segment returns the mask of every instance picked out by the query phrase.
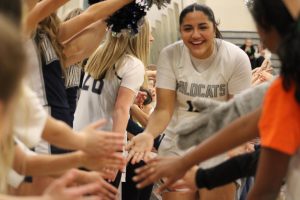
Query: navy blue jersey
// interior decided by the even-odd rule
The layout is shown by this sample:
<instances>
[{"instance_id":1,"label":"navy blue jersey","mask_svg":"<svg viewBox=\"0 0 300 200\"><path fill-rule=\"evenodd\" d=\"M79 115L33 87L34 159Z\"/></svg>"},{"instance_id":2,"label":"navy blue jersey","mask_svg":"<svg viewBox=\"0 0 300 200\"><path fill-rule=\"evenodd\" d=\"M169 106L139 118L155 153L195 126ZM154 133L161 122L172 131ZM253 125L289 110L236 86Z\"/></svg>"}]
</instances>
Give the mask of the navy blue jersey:
<instances>
[{"instance_id":1,"label":"navy blue jersey","mask_svg":"<svg viewBox=\"0 0 300 200\"><path fill-rule=\"evenodd\" d=\"M73 121L73 117L71 113L66 91L64 77L59 57L57 55L47 35L42 33L37 33L37 40L42 60L42 70L44 81L46 96L48 104L49 110L49 114L56 119L63 121L72 127ZM51 153L63 153L67 151L65 151L51 146Z\"/></svg>"}]
</instances>

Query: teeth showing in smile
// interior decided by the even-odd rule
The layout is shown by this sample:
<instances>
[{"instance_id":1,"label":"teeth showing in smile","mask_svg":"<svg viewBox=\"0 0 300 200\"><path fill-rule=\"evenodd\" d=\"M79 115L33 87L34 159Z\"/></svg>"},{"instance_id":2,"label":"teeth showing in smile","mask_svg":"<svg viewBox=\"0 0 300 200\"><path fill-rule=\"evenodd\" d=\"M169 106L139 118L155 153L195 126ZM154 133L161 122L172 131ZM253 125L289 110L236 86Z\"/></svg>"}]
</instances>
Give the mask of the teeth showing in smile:
<instances>
[{"instance_id":1,"label":"teeth showing in smile","mask_svg":"<svg viewBox=\"0 0 300 200\"><path fill-rule=\"evenodd\" d=\"M194 44L192 45L198 45L203 43L203 41L195 41L190 43Z\"/></svg>"}]
</instances>

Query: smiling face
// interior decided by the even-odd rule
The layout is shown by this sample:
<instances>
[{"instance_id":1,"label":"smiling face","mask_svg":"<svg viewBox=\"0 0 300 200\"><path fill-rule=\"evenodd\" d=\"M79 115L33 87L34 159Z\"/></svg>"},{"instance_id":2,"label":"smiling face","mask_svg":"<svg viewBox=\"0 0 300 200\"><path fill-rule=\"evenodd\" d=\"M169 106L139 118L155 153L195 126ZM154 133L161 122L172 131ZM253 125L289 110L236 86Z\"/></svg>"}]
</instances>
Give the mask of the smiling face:
<instances>
[{"instance_id":1,"label":"smiling face","mask_svg":"<svg viewBox=\"0 0 300 200\"><path fill-rule=\"evenodd\" d=\"M207 15L206 15L201 11L192 11L194 12L189 12L183 19L182 24L181 22L180 29L181 37L185 45L186 45L190 52L195 58L202 59L208 58L213 52L214 44L214 39L216 34L215 29L214 23L210 21Z\"/></svg>"}]
</instances>

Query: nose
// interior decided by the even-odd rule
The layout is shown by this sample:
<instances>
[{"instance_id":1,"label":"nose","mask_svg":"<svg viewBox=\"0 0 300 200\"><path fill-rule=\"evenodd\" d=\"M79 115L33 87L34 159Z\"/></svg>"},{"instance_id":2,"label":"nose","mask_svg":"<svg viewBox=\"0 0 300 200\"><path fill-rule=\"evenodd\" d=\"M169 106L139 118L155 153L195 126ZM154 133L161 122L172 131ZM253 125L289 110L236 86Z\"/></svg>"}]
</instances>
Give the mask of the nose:
<instances>
[{"instance_id":1,"label":"nose","mask_svg":"<svg viewBox=\"0 0 300 200\"><path fill-rule=\"evenodd\" d=\"M197 39L201 38L202 35L201 34L199 30L198 29L194 29L192 35L192 39Z\"/></svg>"}]
</instances>

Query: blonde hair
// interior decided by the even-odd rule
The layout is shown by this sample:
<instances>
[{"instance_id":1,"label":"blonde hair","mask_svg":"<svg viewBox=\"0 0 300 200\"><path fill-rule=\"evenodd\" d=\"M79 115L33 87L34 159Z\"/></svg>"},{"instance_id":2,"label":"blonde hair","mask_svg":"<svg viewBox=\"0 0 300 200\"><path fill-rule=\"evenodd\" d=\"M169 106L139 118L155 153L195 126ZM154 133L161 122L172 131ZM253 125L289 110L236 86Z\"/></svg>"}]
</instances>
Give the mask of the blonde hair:
<instances>
[{"instance_id":1,"label":"blonde hair","mask_svg":"<svg viewBox=\"0 0 300 200\"><path fill-rule=\"evenodd\" d=\"M144 23L141 28L140 32L134 37L124 34L118 37L113 37L110 31L105 42L101 45L98 48L89 59L85 68L85 71L91 75L95 79L103 78L106 73L110 76L107 77L110 79L115 66L116 71L120 66L119 65L125 56L126 55L131 55L141 60L144 64L144 66L147 66L149 55L150 44L149 40L150 36L150 29L148 20L144 19ZM145 82L147 80L145 77Z\"/></svg>"},{"instance_id":2,"label":"blonde hair","mask_svg":"<svg viewBox=\"0 0 300 200\"><path fill-rule=\"evenodd\" d=\"M56 13L53 13L38 24L37 32L44 33L48 36L57 56L59 57L61 65L63 72L65 72L64 64L65 60L65 57L63 53L63 45L59 42L57 37L59 32L59 27L61 23L61 21L59 18Z\"/></svg>"},{"instance_id":3,"label":"blonde hair","mask_svg":"<svg viewBox=\"0 0 300 200\"><path fill-rule=\"evenodd\" d=\"M2 16L0 16L0 58L0 100L6 110L8 107L16 97L21 84L21 80L24 74L25 53L23 47L20 33L14 25L9 20ZM7 178L8 170L11 168L13 159L14 151L14 147L12 129L13 124L11 119L13 113L5 111L4 109L6 117L9 117L10 124L8 125L6 130L2 129L0 135L0 193L6 192L7 182Z\"/></svg>"}]
</instances>

